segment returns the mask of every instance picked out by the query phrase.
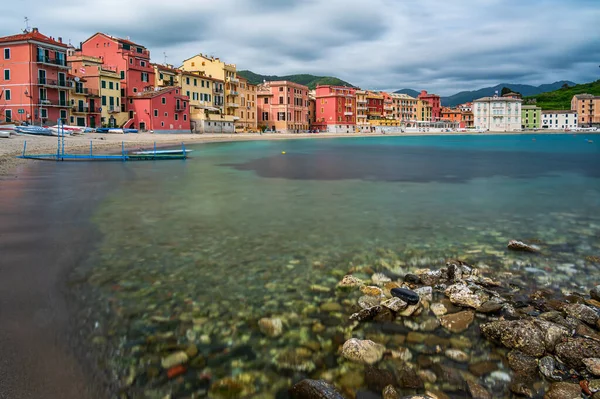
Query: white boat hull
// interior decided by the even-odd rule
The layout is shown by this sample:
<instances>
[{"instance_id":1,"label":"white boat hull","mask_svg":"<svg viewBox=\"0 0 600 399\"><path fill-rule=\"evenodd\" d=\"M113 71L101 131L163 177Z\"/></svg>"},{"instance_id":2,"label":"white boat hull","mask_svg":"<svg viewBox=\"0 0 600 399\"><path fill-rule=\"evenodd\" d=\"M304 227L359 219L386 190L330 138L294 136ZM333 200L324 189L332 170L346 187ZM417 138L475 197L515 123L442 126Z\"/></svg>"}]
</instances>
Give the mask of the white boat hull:
<instances>
[{"instance_id":1,"label":"white boat hull","mask_svg":"<svg viewBox=\"0 0 600 399\"><path fill-rule=\"evenodd\" d=\"M11 133L9 132L11 131L5 130L0 130L0 138L10 138Z\"/></svg>"}]
</instances>

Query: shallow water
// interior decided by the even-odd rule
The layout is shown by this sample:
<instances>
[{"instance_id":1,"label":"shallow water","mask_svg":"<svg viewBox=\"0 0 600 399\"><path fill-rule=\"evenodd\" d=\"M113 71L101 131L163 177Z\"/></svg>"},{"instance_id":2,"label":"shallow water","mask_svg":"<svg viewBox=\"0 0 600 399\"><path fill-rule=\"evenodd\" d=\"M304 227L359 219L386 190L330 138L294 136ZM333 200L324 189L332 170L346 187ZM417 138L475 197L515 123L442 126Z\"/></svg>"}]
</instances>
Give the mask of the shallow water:
<instances>
[{"instance_id":1,"label":"shallow water","mask_svg":"<svg viewBox=\"0 0 600 399\"><path fill-rule=\"evenodd\" d=\"M409 348L415 363L420 354L437 358L426 343L403 341L414 327L399 320L391 325L372 323L353 328L347 317L357 310L358 293L342 293L334 287L349 270L367 280L375 271L396 278L420 268L443 266L446 258L458 258L480 267L486 276L511 279L532 290L539 286L562 290L582 290L600 282L598 266L585 258L600 255L600 148L582 135L516 136L397 137L245 142L189 146L196 151L189 160L105 166L104 173L124 176L95 210L92 221L103 235L90 259L78 268L73 278L89 311L83 321L105 368L118 379L121 387L133 397L187 397L193 393L202 396L211 388L210 397L285 397L284 392L295 381L308 376L333 381L348 395L369 389L362 379L364 367L351 364L338 355L338 345L351 337L367 337L387 345L388 349ZM192 343L200 350L201 360L179 377L168 380L159 360L172 350L189 348ZM480 340L476 321L464 336L471 338L470 361L496 360L498 369L506 371L494 347ZM541 257L505 252L507 242L513 238L538 242L543 249ZM277 316L285 322L282 336L267 338L258 330L258 319ZM478 380L498 397L507 395L507 384L484 375ZM438 381L427 386L463 398L465 392ZM440 327L430 333L447 340L451 335Z\"/></svg>"}]
</instances>

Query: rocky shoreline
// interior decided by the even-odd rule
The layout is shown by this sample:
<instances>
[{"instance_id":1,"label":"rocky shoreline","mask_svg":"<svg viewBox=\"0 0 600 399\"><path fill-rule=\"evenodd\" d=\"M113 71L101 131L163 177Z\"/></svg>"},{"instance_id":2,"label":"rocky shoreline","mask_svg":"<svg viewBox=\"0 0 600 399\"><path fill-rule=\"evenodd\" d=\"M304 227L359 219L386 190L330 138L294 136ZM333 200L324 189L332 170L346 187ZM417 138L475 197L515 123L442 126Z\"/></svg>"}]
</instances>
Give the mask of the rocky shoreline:
<instances>
[{"instance_id":1,"label":"rocky shoreline","mask_svg":"<svg viewBox=\"0 0 600 399\"><path fill-rule=\"evenodd\" d=\"M168 306L168 313L158 311L162 305L148 305L143 297L153 295L151 286L139 293L134 285L122 284L111 288L114 294L104 314L106 324L91 332L93 345L103 353L102 357L111 359L109 369L116 373L113 382L122 398L204 397L215 398L375 398L448 399L470 397L476 399L519 397L552 399L561 398L600 398L600 337L599 330L600 288L594 289L589 295L545 289L531 289L516 276L506 272L492 279L463 261L452 259L438 269L419 269L401 276L386 268L379 268L379 272L367 265L354 266L335 283L313 284L308 294L319 299L319 305L307 304L302 313L268 314L270 300L265 299L265 313L256 318L220 319L223 309L219 305L168 296L158 300ZM507 248L526 257L539 256L539 246L511 241ZM88 281L98 288L115 279L94 269ZM133 296L141 300L137 309L123 309L124 300ZM590 255L585 261L598 267L600 259ZM131 318L129 325L115 319L115 311L119 318ZM300 261L291 260L287 268L292 270ZM96 319L93 314L87 314L89 321ZM276 288L265 284L266 291ZM176 295L176 284L171 295Z\"/></svg>"}]
</instances>

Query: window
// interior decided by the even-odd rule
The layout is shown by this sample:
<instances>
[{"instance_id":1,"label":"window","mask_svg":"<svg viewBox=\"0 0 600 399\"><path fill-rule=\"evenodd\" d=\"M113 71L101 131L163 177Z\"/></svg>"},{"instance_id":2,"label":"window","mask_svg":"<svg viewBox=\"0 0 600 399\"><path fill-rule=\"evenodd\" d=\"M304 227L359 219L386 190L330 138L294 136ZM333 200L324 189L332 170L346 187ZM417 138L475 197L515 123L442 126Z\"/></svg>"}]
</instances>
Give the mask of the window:
<instances>
[{"instance_id":1,"label":"window","mask_svg":"<svg viewBox=\"0 0 600 399\"><path fill-rule=\"evenodd\" d=\"M109 89L114 90L114 84L111 80L111 82L109 82Z\"/></svg>"},{"instance_id":2,"label":"window","mask_svg":"<svg viewBox=\"0 0 600 399\"><path fill-rule=\"evenodd\" d=\"M269 116L268 112L262 112L262 120L264 121L269 120Z\"/></svg>"},{"instance_id":3,"label":"window","mask_svg":"<svg viewBox=\"0 0 600 399\"><path fill-rule=\"evenodd\" d=\"M5 69L4 72L4 79L8 81L9 79L10 81L10 71L9 69Z\"/></svg>"},{"instance_id":4,"label":"window","mask_svg":"<svg viewBox=\"0 0 600 399\"><path fill-rule=\"evenodd\" d=\"M116 97L116 105L119 106L120 106L120 101L119 97Z\"/></svg>"},{"instance_id":5,"label":"window","mask_svg":"<svg viewBox=\"0 0 600 399\"><path fill-rule=\"evenodd\" d=\"M107 102L106 101L106 96L102 96L102 98L101 102L103 106L106 106Z\"/></svg>"},{"instance_id":6,"label":"window","mask_svg":"<svg viewBox=\"0 0 600 399\"><path fill-rule=\"evenodd\" d=\"M166 104L166 99L167 98L163 97L161 99L162 104Z\"/></svg>"},{"instance_id":7,"label":"window","mask_svg":"<svg viewBox=\"0 0 600 399\"><path fill-rule=\"evenodd\" d=\"M61 119L66 120L67 116L67 111L65 110L60 110L60 117Z\"/></svg>"},{"instance_id":8,"label":"window","mask_svg":"<svg viewBox=\"0 0 600 399\"><path fill-rule=\"evenodd\" d=\"M146 62L144 61L140 61L140 65L143 67L147 66L146 65Z\"/></svg>"},{"instance_id":9,"label":"window","mask_svg":"<svg viewBox=\"0 0 600 399\"><path fill-rule=\"evenodd\" d=\"M265 97L264 100L264 104L268 104L269 102L268 101L268 97Z\"/></svg>"},{"instance_id":10,"label":"window","mask_svg":"<svg viewBox=\"0 0 600 399\"><path fill-rule=\"evenodd\" d=\"M285 116L285 112L278 112L277 115L277 120L280 121L284 121L286 120Z\"/></svg>"},{"instance_id":11,"label":"window","mask_svg":"<svg viewBox=\"0 0 600 399\"><path fill-rule=\"evenodd\" d=\"M102 80L101 83L101 88L105 89L106 87L106 81Z\"/></svg>"},{"instance_id":12,"label":"window","mask_svg":"<svg viewBox=\"0 0 600 399\"><path fill-rule=\"evenodd\" d=\"M137 93L138 89L137 91L137 88L133 87L135 88L132 89L133 93Z\"/></svg>"},{"instance_id":13,"label":"window","mask_svg":"<svg viewBox=\"0 0 600 399\"><path fill-rule=\"evenodd\" d=\"M10 89L6 89L4 92L5 96L5 100L11 100L11 91Z\"/></svg>"},{"instance_id":14,"label":"window","mask_svg":"<svg viewBox=\"0 0 600 399\"><path fill-rule=\"evenodd\" d=\"M168 112L164 112L164 116L167 117L168 117Z\"/></svg>"},{"instance_id":15,"label":"window","mask_svg":"<svg viewBox=\"0 0 600 399\"><path fill-rule=\"evenodd\" d=\"M150 81L148 79L148 73L146 72L141 72L141 80L142 82L146 82Z\"/></svg>"},{"instance_id":16,"label":"window","mask_svg":"<svg viewBox=\"0 0 600 399\"><path fill-rule=\"evenodd\" d=\"M47 118L47 109L42 109L44 108L40 109L40 114L41 118Z\"/></svg>"},{"instance_id":17,"label":"window","mask_svg":"<svg viewBox=\"0 0 600 399\"><path fill-rule=\"evenodd\" d=\"M163 73L159 73L159 78L160 80L164 80L164 78Z\"/></svg>"},{"instance_id":18,"label":"window","mask_svg":"<svg viewBox=\"0 0 600 399\"><path fill-rule=\"evenodd\" d=\"M9 60L10 58L10 48L5 48L4 51L4 58L5 60Z\"/></svg>"},{"instance_id":19,"label":"window","mask_svg":"<svg viewBox=\"0 0 600 399\"><path fill-rule=\"evenodd\" d=\"M187 116L185 113L183 116L183 120L186 121L187 121Z\"/></svg>"},{"instance_id":20,"label":"window","mask_svg":"<svg viewBox=\"0 0 600 399\"><path fill-rule=\"evenodd\" d=\"M284 97L282 96L280 96L279 99L279 104L284 104L284 99L283 101Z\"/></svg>"},{"instance_id":21,"label":"window","mask_svg":"<svg viewBox=\"0 0 600 399\"><path fill-rule=\"evenodd\" d=\"M174 114L174 118L177 122L178 118L178 114Z\"/></svg>"},{"instance_id":22,"label":"window","mask_svg":"<svg viewBox=\"0 0 600 399\"><path fill-rule=\"evenodd\" d=\"M125 71L120 71L120 73L121 79L125 79Z\"/></svg>"},{"instance_id":23,"label":"window","mask_svg":"<svg viewBox=\"0 0 600 399\"><path fill-rule=\"evenodd\" d=\"M8 122L12 122L12 110L8 109L6 110L5 111L5 121Z\"/></svg>"},{"instance_id":24,"label":"window","mask_svg":"<svg viewBox=\"0 0 600 399\"><path fill-rule=\"evenodd\" d=\"M279 87L279 91L282 92L284 91L283 87Z\"/></svg>"},{"instance_id":25,"label":"window","mask_svg":"<svg viewBox=\"0 0 600 399\"><path fill-rule=\"evenodd\" d=\"M197 80L198 79L194 78L194 86L197 86Z\"/></svg>"},{"instance_id":26,"label":"window","mask_svg":"<svg viewBox=\"0 0 600 399\"><path fill-rule=\"evenodd\" d=\"M119 84L117 81L115 84L115 89L118 90L119 90Z\"/></svg>"},{"instance_id":27,"label":"window","mask_svg":"<svg viewBox=\"0 0 600 399\"><path fill-rule=\"evenodd\" d=\"M189 85L190 83L190 78L188 77L186 77L186 84Z\"/></svg>"},{"instance_id":28,"label":"window","mask_svg":"<svg viewBox=\"0 0 600 399\"><path fill-rule=\"evenodd\" d=\"M130 58L129 61L129 62L132 66L133 62L133 58Z\"/></svg>"},{"instance_id":29,"label":"window","mask_svg":"<svg viewBox=\"0 0 600 399\"><path fill-rule=\"evenodd\" d=\"M154 111L154 117L158 117L158 111L156 108Z\"/></svg>"}]
</instances>

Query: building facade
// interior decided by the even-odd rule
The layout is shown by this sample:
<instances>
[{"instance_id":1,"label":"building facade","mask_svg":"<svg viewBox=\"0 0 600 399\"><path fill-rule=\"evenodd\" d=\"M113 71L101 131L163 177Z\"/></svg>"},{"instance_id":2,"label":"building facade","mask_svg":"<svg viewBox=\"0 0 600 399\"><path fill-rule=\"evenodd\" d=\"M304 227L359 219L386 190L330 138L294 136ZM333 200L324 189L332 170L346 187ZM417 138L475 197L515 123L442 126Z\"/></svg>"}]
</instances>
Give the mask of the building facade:
<instances>
[{"instance_id":1,"label":"building facade","mask_svg":"<svg viewBox=\"0 0 600 399\"><path fill-rule=\"evenodd\" d=\"M308 105L308 87L289 81L275 81L271 82L267 82L258 86L257 97L257 102L258 128L262 130L269 130L287 133L291 133L309 129Z\"/></svg>"},{"instance_id":2,"label":"building facade","mask_svg":"<svg viewBox=\"0 0 600 399\"><path fill-rule=\"evenodd\" d=\"M370 125L368 121L368 108L367 91L363 90L356 90L355 94L356 96L356 123L357 131L361 132L365 132L370 130Z\"/></svg>"},{"instance_id":3,"label":"building facade","mask_svg":"<svg viewBox=\"0 0 600 399\"><path fill-rule=\"evenodd\" d=\"M23 122L43 124L56 124L59 118L67 123L70 107L69 97L74 88L74 84L69 74L69 67L67 63L67 45L63 44L61 38L56 39L41 34L36 27L29 32L0 38L0 61L2 72L0 79L0 109L4 109L0 118L10 122Z\"/></svg>"},{"instance_id":4,"label":"building facade","mask_svg":"<svg viewBox=\"0 0 600 399\"><path fill-rule=\"evenodd\" d=\"M541 128L546 129L563 130L567 129L569 130L578 127L578 116L576 111L570 110L542 110L541 113Z\"/></svg>"},{"instance_id":5,"label":"building facade","mask_svg":"<svg viewBox=\"0 0 600 399\"><path fill-rule=\"evenodd\" d=\"M236 117L240 118L236 122L236 126L240 132L253 132L257 131L257 93L258 85L250 84L247 79L239 77L239 90L240 106L236 112Z\"/></svg>"},{"instance_id":6,"label":"building facade","mask_svg":"<svg viewBox=\"0 0 600 399\"><path fill-rule=\"evenodd\" d=\"M384 96L380 93L371 91L367 91L366 100L367 98L367 119L369 122L372 120L382 119L384 112Z\"/></svg>"},{"instance_id":7,"label":"building facade","mask_svg":"<svg viewBox=\"0 0 600 399\"><path fill-rule=\"evenodd\" d=\"M327 131L333 133L351 133L355 132L356 120L356 89L342 86L322 85L318 85L315 90L316 108L316 120L314 126L322 131Z\"/></svg>"},{"instance_id":8,"label":"building facade","mask_svg":"<svg viewBox=\"0 0 600 399\"><path fill-rule=\"evenodd\" d=\"M416 120L417 108L417 102L418 100L406 94L398 93L392 93L389 95L393 98L394 114L394 119L400 120L404 124L408 124L412 121Z\"/></svg>"},{"instance_id":9,"label":"building facade","mask_svg":"<svg viewBox=\"0 0 600 399\"><path fill-rule=\"evenodd\" d=\"M432 112L433 108L429 102L424 100L418 99L417 102L417 106L416 121L424 122L428 122L432 121Z\"/></svg>"},{"instance_id":10,"label":"building facade","mask_svg":"<svg viewBox=\"0 0 600 399\"><path fill-rule=\"evenodd\" d=\"M395 112L394 101L392 97L389 93L383 92L381 92L381 93L383 97L383 117L384 119L393 120L395 119Z\"/></svg>"},{"instance_id":11,"label":"building facade","mask_svg":"<svg viewBox=\"0 0 600 399\"><path fill-rule=\"evenodd\" d=\"M433 94L428 93L428 92L424 90L418 95L418 99L424 101L428 102L431 106L431 121L436 121L440 119L441 115L441 103L440 96Z\"/></svg>"},{"instance_id":12,"label":"building facade","mask_svg":"<svg viewBox=\"0 0 600 399\"><path fill-rule=\"evenodd\" d=\"M522 100L506 97L486 97L478 99L473 102L473 107L474 121L476 129L500 132L515 131L520 130L522 125L521 120L522 116L521 111L521 104Z\"/></svg>"},{"instance_id":13,"label":"building facade","mask_svg":"<svg viewBox=\"0 0 600 399\"><path fill-rule=\"evenodd\" d=\"M140 93L132 97L132 104L131 108L134 116L132 126L141 130L148 130L158 133L190 133L190 124L188 100L187 96L181 95L181 88L177 87L167 87L162 89L150 90Z\"/></svg>"},{"instance_id":14,"label":"building facade","mask_svg":"<svg viewBox=\"0 0 600 399\"><path fill-rule=\"evenodd\" d=\"M460 128L466 128L466 124L463 120L463 113L459 108L442 107L440 113L440 120L443 121L452 122L456 124Z\"/></svg>"},{"instance_id":15,"label":"building facade","mask_svg":"<svg viewBox=\"0 0 600 399\"><path fill-rule=\"evenodd\" d=\"M533 105L522 105L522 129L539 129L541 125L540 126L541 120L541 108L537 106Z\"/></svg>"},{"instance_id":16,"label":"building facade","mask_svg":"<svg viewBox=\"0 0 600 399\"><path fill-rule=\"evenodd\" d=\"M125 105L121 101L121 77L115 66L106 66L101 58L81 55L81 53L77 53L68 56L68 63L71 68L71 73L78 78L85 80L83 91L87 98L87 106L90 111L97 111L99 115L99 122L91 118L94 114L88 115L90 127L119 127L126 123L129 118L128 114L125 110ZM77 116L74 115L75 121L83 116L79 112ZM79 108L79 99L75 104L70 104ZM79 88L76 83L75 94Z\"/></svg>"},{"instance_id":17,"label":"building facade","mask_svg":"<svg viewBox=\"0 0 600 399\"><path fill-rule=\"evenodd\" d=\"M101 111L99 90L93 88L89 88L87 79L78 77L75 77L74 82L75 87L70 97L70 104L71 106L68 124L83 127L95 128L100 126L101 120Z\"/></svg>"},{"instance_id":18,"label":"building facade","mask_svg":"<svg viewBox=\"0 0 600 399\"><path fill-rule=\"evenodd\" d=\"M578 125L581 127L600 126L600 96L595 96L588 94L580 94L575 96L574 96L571 102L571 110L574 110L578 115Z\"/></svg>"}]
</instances>

